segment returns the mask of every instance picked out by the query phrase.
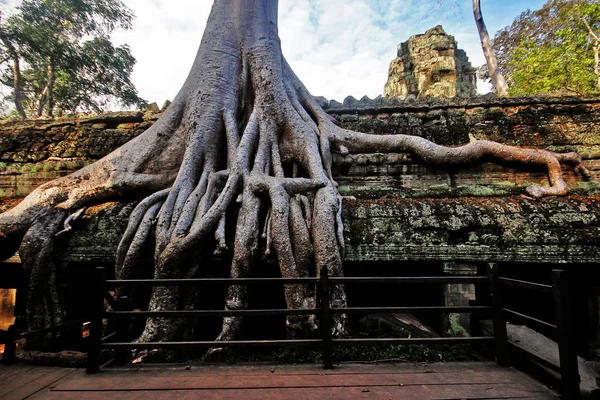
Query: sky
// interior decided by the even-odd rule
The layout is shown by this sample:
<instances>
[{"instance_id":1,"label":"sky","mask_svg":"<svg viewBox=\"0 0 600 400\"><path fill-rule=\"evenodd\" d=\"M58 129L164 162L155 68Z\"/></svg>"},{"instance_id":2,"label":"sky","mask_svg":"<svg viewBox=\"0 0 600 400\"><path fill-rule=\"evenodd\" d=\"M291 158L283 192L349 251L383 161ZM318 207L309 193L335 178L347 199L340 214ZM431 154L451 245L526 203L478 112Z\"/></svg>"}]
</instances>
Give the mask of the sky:
<instances>
[{"instance_id":1,"label":"sky","mask_svg":"<svg viewBox=\"0 0 600 400\"><path fill-rule=\"evenodd\" d=\"M390 62L396 57L397 45L415 34L423 33L428 29L441 24L447 33L455 37L459 47L465 50L473 66L477 67L485 63L472 12L472 0L447 0L438 8L438 0L279 0L279 29L283 53L295 72L313 95L341 101L350 95L358 99L366 95L372 98L382 94ZM128 44L137 60L132 79L141 97L160 106L167 99L172 100L185 80L197 51L212 3L210 0L122 0L136 15L132 30L113 32L112 41L117 44ZM514 20L525 9L539 9L547 0L481 0L481 6L484 18L491 36ZM5 9L13 8L20 0L0 0ZM489 91L489 87L479 81L477 90L482 93Z\"/></svg>"}]
</instances>

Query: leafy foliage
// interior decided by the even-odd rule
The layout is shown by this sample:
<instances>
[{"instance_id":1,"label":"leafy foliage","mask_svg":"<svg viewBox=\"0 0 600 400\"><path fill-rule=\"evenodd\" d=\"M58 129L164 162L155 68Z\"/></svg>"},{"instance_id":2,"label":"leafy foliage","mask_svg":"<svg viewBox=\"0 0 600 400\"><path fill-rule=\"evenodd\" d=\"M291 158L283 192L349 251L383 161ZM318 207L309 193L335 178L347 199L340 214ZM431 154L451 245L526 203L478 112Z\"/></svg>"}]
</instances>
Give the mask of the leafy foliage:
<instances>
[{"instance_id":1,"label":"leafy foliage","mask_svg":"<svg viewBox=\"0 0 600 400\"><path fill-rule=\"evenodd\" d=\"M595 0L549 0L540 10L523 12L512 24L497 33L493 44L497 53L499 64L509 84L511 95L527 95L564 90L581 94L599 93L598 78L595 68L595 55L598 47L595 39L586 26L584 18L596 34L600 34L600 4Z\"/></svg>"},{"instance_id":2,"label":"leafy foliage","mask_svg":"<svg viewBox=\"0 0 600 400\"><path fill-rule=\"evenodd\" d=\"M20 57L22 66L20 88L23 93L23 106L30 114L41 115L44 111L51 116L56 108L71 112L79 110L100 111L112 102L117 101L124 106L140 105L144 103L130 79L135 61L127 45L115 47L110 40L110 34L117 28L130 29L134 15L120 0L23 0L16 13L5 20L0 27L5 36L2 42L7 58ZM0 78L0 83L14 88L14 66L6 64ZM11 45L15 52L8 51Z\"/></svg>"},{"instance_id":3,"label":"leafy foliage","mask_svg":"<svg viewBox=\"0 0 600 400\"><path fill-rule=\"evenodd\" d=\"M135 60L126 44L115 48L110 41L102 37L98 37L84 43L79 54L78 69L66 69L57 75L55 91L57 101L56 106L61 109L74 111L79 109L90 110L101 112L114 98L119 99L124 106L141 105L145 102L140 99L134 86L130 81L130 77Z\"/></svg>"}]
</instances>

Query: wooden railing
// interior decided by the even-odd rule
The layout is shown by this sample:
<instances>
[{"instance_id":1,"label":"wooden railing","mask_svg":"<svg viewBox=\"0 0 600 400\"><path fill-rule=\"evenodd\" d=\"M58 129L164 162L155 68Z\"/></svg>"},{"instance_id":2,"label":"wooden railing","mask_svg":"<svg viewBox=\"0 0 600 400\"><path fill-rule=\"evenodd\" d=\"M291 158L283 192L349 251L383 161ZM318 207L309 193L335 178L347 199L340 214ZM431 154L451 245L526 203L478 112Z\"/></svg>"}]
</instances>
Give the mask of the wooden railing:
<instances>
[{"instance_id":1,"label":"wooden railing","mask_svg":"<svg viewBox=\"0 0 600 400\"><path fill-rule=\"evenodd\" d=\"M580 397L579 377L576 344L569 291L568 273L563 270L552 270L552 285L531 282L503 277L499 277L499 269L496 263L489 263L488 270L492 298L494 335L495 336L497 361L500 365L507 366L511 364L511 356L524 357L533 361L540 366L556 373L560 378L561 390L565 399L576 399ZM506 289L517 288L528 291L549 294L553 296L555 315L555 323L553 324L506 307L505 303ZM559 361L558 365L529 351L515 342L508 340L506 321L513 321L525 325L558 343Z\"/></svg>"},{"instance_id":2,"label":"wooden railing","mask_svg":"<svg viewBox=\"0 0 600 400\"><path fill-rule=\"evenodd\" d=\"M510 366L512 359L522 356L559 375L565 399L577 399L579 395L579 376L568 284L568 273L558 269L552 272L552 285L531 282L499 276L497 264L489 263L487 276L367 277L328 277L325 267L321 270L320 277L294 278L234 278L107 280L104 268L96 268L94 285L91 291L92 305L88 346L87 373L98 372L102 366L102 350L113 350L118 354L131 349L178 349L267 346L280 347L291 347L304 346L321 350L324 368L333 368L334 361L333 350L335 346L391 344L493 344L497 361L502 366ZM252 285L257 284L286 285L316 285L319 303L317 308L300 309L190 310L134 311L126 308L110 294L118 287L142 288L174 286L183 287L201 287L207 285ZM276 316L315 315L319 320L320 337L312 339L155 342L132 343L129 331L132 321L141 318L183 318L245 316ZM492 319L494 336L414 338L333 338L331 334L335 315L346 314L381 314L386 313L469 313L472 321ZM479 289L488 287L492 304L461 306L361 307L330 308L331 286L357 283L382 284L475 284ZM503 302L509 288L553 294L556 323L550 323L506 307ZM556 365L545 359L508 340L506 321L522 323L552 339L558 343L560 362ZM23 332L15 326L3 332L6 345L3 361L14 359L15 340L35 337L82 324L83 320L34 332ZM104 321L116 321L112 325L115 330L103 337ZM106 311L105 300L111 306ZM471 329L473 334L480 329Z\"/></svg>"}]
</instances>

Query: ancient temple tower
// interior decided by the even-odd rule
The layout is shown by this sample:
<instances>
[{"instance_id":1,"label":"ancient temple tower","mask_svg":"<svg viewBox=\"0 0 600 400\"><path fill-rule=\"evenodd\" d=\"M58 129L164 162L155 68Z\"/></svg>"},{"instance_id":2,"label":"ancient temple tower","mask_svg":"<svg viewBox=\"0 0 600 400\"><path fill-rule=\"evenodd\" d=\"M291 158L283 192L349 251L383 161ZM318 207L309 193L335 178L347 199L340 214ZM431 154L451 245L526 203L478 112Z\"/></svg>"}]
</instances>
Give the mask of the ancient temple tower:
<instances>
[{"instance_id":1,"label":"ancient temple tower","mask_svg":"<svg viewBox=\"0 0 600 400\"><path fill-rule=\"evenodd\" d=\"M397 58L391 62L388 74L388 80L384 88L384 96L390 98L396 96L403 99L412 94L421 99L426 96L465 97L471 97L476 95L476 79L475 70L471 65L464 50L458 48L455 38L445 32L442 26L438 25L422 34L411 36L407 42L400 43L398 47Z\"/></svg>"}]
</instances>

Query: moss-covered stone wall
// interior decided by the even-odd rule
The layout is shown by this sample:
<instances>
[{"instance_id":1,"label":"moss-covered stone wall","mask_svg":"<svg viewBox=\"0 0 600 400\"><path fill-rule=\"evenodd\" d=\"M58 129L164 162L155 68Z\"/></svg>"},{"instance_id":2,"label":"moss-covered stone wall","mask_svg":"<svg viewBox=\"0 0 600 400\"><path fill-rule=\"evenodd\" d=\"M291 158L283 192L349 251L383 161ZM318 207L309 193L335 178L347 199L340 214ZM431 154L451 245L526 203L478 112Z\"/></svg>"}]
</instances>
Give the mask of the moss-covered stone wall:
<instances>
[{"instance_id":1,"label":"moss-covered stone wall","mask_svg":"<svg viewBox=\"0 0 600 400\"><path fill-rule=\"evenodd\" d=\"M124 112L78 118L67 118L55 120L32 120L0 123L0 199L23 197L44 182L65 175L86 165L102 157L144 131L154 123L160 114L134 112Z\"/></svg>"},{"instance_id":2,"label":"moss-covered stone wall","mask_svg":"<svg viewBox=\"0 0 600 400\"><path fill-rule=\"evenodd\" d=\"M375 134L398 133L417 135L441 144L456 145L468 142L470 137L493 140L516 146L534 146L556 151L578 151L592 170L596 172L600 156L600 97L576 98L485 98L445 101L438 99L420 102L378 98L356 100L350 97L342 103L322 101L327 110L346 128ZM123 112L73 119L20 121L0 123L0 199L23 197L40 184L73 171L102 157L145 130L159 117L159 113ZM403 196L419 196L418 190L411 190L416 186L436 186L422 194L428 196L437 191L444 195L451 189L458 195L480 195L481 188L469 191L448 188L443 182L431 183L430 171L406 154L336 156L337 174L359 187L367 176L404 176L402 184ZM462 182L470 187L477 182L500 183L497 194L507 194L507 182L543 179L542 175L538 175L490 167L488 175L482 175L478 169L463 168L456 172L459 186ZM387 182L379 182L376 197L386 192ZM588 189L590 185L582 183L575 186ZM483 189L483 194L491 194L489 190Z\"/></svg>"},{"instance_id":3,"label":"moss-covered stone wall","mask_svg":"<svg viewBox=\"0 0 600 400\"><path fill-rule=\"evenodd\" d=\"M535 262L584 264L600 262L600 172L600 97L586 98L499 99L495 98L445 101L437 99L421 102L393 99L357 100L349 98L342 103L322 101L327 110L344 127L375 134L401 133L418 135L442 144L455 145L468 142L470 137L494 140L517 146L534 146L557 151L579 151L594 178L588 183L567 168L564 173L572 194L565 198L552 198L536 201L523 196L524 188L531 183L547 184L546 172L485 163L458 169L432 167L407 154L360 154L334 157L334 175L344 199L343 213L346 241L345 259L349 261L423 260ZM76 119L26 121L0 124L0 211L8 208L38 185L52 178L66 174L101 157L151 126L160 114L134 112L110 114ZM112 262L117 244L136 198L125 202L91 207L75 233L64 243L66 250L60 255L64 260Z\"/></svg>"}]
</instances>

